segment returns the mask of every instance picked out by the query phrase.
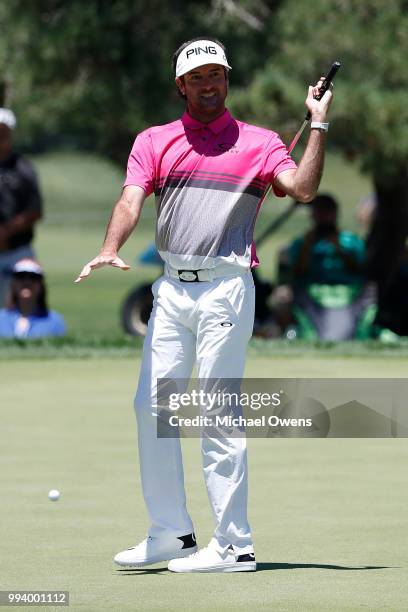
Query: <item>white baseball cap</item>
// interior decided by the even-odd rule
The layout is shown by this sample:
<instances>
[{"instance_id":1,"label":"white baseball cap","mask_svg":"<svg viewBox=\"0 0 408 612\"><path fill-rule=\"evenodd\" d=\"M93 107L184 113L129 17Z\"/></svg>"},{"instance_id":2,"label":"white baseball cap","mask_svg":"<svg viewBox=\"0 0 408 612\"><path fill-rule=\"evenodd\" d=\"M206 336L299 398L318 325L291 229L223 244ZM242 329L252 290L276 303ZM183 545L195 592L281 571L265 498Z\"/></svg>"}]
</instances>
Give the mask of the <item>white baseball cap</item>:
<instances>
[{"instance_id":1,"label":"white baseball cap","mask_svg":"<svg viewBox=\"0 0 408 612\"><path fill-rule=\"evenodd\" d=\"M12 270L13 274L24 273L29 273L36 274L42 276L43 274L43 270L39 263L32 259L28 258L25 258L18 261L14 266Z\"/></svg>"},{"instance_id":2,"label":"white baseball cap","mask_svg":"<svg viewBox=\"0 0 408 612\"><path fill-rule=\"evenodd\" d=\"M0 124L4 124L11 129L15 129L17 123L16 118L14 114L10 109L4 108L0 108Z\"/></svg>"},{"instance_id":3,"label":"white baseball cap","mask_svg":"<svg viewBox=\"0 0 408 612\"><path fill-rule=\"evenodd\" d=\"M225 68L232 69L229 65L224 51L220 45L212 41L203 39L193 42L182 50L177 60L176 69L176 77L182 76L195 68L208 64L216 64L224 66Z\"/></svg>"}]
</instances>

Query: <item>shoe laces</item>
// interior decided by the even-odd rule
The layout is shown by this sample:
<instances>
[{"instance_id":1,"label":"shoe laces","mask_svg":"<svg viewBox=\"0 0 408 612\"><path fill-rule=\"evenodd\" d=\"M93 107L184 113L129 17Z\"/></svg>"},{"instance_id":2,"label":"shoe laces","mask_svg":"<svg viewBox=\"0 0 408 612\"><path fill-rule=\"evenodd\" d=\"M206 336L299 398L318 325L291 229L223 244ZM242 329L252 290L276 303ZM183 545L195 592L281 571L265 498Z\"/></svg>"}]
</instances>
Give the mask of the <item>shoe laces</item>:
<instances>
[{"instance_id":1,"label":"shoe laces","mask_svg":"<svg viewBox=\"0 0 408 612\"><path fill-rule=\"evenodd\" d=\"M188 556L188 558L195 558L203 553L209 549L209 547L208 545L200 549Z\"/></svg>"},{"instance_id":2,"label":"shoe laces","mask_svg":"<svg viewBox=\"0 0 408 612\"><path fill-rule=\"evenodd\" d=\"M131 547L127 550L135 550L143 546L154 539L152 536L149 536L146 538L141 542L132 547Z\"/></svg>"}]
</instances>

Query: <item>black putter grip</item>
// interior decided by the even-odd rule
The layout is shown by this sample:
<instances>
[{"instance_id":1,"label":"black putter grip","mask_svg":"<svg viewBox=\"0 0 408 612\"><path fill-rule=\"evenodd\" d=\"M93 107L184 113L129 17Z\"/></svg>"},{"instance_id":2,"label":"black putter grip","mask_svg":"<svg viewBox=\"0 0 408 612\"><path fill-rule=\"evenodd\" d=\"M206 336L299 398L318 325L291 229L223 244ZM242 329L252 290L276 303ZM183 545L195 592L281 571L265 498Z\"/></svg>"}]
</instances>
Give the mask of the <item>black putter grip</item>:
<instances>
[{"instance_id":1,"label":"black putter grip","mask_svg":"<svg viewBox=\"0 0 408 612\"><path fill-rule=\"evenodd\" d=\"M342 64L336 60L332 65L329 71L325 77L319 93L315 98L317 100L321 100L324 94L328 89L335 76L341 65ZM310 120L311 116L310 110L306 115L305 120Z\"/></svg>"}]
</instances>

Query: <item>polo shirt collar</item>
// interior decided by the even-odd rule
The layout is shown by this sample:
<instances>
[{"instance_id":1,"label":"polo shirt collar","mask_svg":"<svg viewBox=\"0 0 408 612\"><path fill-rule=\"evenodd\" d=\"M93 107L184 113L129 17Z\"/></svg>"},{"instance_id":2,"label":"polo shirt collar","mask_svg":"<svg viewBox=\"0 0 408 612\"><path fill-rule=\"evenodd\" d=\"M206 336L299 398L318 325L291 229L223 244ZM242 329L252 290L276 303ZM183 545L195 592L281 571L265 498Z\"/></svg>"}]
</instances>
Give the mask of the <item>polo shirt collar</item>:
<instances>
[{"instance_id":1,"label":"polo shirt collar","mask_svg":"<svg viewBox=\"0 0 408 612\"><path fill-rule=\"evenodd\" d=\"M209 123L203 123L192 117L191 117L187 111L185 111L181 118L181 120L185 128L193 130L205 128L206 127L210 129L214 134L218 134L226 128L232 120L232 117L227 108L222 115Z\"/></svg>"}]
</instances>

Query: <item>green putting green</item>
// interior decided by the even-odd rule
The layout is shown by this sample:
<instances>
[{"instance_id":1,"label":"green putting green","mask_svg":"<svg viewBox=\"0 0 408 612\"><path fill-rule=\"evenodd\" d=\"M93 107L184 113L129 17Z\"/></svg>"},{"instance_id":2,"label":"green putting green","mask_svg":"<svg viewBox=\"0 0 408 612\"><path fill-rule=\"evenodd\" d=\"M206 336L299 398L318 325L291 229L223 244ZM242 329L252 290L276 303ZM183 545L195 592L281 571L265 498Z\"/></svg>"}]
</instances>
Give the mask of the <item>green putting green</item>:
<instances>
[{"instance_id":1,"label":"green putting green","mask_svg":"<svg viewBox=\"0 0 408 612\"><path fill-rule=\"evenodd\" d=\"M145 570L117 569L112 562L113 554L144 539L147 520L140 489L132 399L140 361L136 359L32 361L1 362L2 442L1 446L2 498L0 509L2 589L69 590L71 610L144 610L300 610L405 610L408 602L406 509L408 502L406 482L408 447L405 439L249 439L250 483L250 518L255 540L259 572L236 574L170 574L164 562ZM247 376L403 376L406 372L406 359L268 358L249 357ZM201 470L199 440L183 440L186 485L189 506L200 545L207 545L213 526ZM46 494L55 487L61 491L60 501L50 502Z\"/></svg>"}]
</instances>

